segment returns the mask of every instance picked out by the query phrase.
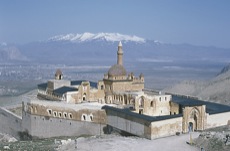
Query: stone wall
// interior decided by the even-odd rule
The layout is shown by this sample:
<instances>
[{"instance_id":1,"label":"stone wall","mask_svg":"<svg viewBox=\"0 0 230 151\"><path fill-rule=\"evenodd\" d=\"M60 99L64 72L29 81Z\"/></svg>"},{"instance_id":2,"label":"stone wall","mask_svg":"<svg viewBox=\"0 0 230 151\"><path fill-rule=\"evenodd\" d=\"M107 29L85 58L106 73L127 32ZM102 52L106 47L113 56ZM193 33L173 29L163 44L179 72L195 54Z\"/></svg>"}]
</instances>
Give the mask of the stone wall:
<instances>
[{"instance_id":1,"label":"stone wall","mask_svg":"<svg viewBox=\"0 0 230 151\"><path fill-rule=\"evenodd\" d=\"M207 123L206 128L211 128L221 126L228 125L230 122L230 112L223 112L223 113L207 115Z\"/></svg>"},{"instance_id":2,"label":"stone wall","mask_svg":"<svg viewBox=\"0 0 230 151\"><path fill-rule=\"evenodd\" d=\"M179 113L179 105L171 101L170 102L170 115L180 114Z\"/></svg>"},{"instance_id":3,"label":"stone wall","mask_svg":"<svg viewBox=\"0 0 230 151\"><path fill-rule=\"evenodd\" d=\"M174 135L177 133L175 132L180 132L181 134L182 130L182 117L178 117L174 118L165 120L157 121L151 123L151 139L153 139L163 137Z\"/></svg>"},{"instance_id":4,"label":"stone wall","mask_svg":"<svg viewBox=\"0 0 230 151\"><path fill-rule=\"evenodd\" d=\"M145 120L145 119L135 116L136 113L126 114L122 112L120 112L121 110L106 109L107 117L107 124L118 129L141 137L148 138L150 139L150 129L149 124L150 126L151 122ZM139 116L141 116L140 114Z\"/></svg>"},{"instance_id":5,"label":"stone wall","mask_svg":"<svg viewBox=\"0 0 230 151\"><path fill-rule=\"evenodd\" d=\"M70 120L66 119L55 118L46 116L33 115L25 112L23 112L23 126L27 132L35 138L46 138L62 136L71 136L90 135L99 135L104 134L105 124L88 122Z\"/></svg>"},{"instance_id":6,"label":"stone wall","mask_svg":"<svg viewBox=\"0 0 230 151\"><path fill-rule=\"evenodd\" d=\"M88 108L76 109L76 110L72 108L66 106L66 107L55 105L55 103L49 105L34 103L27 103L24 107L24 111L30 114L34 115L47 117L51 118L55 118L67 120L80 121L86 121L94 123L101 123L105 124L106 120L106 114L104 110L98 109L86 109ZM75 105L70 105L73 106Z\"/></svg>"},{"instance_id":7,"label":"stone wall","mask_svg":"<svg viewBox=\"0 0 230 151\"><path fill-rule=\"evenodd\" d=\"M11 112L4 108L0 107L0 132L6 133L12 136L17 138L17 139L19 138L19 134L18 132L22 131L22 118L15 114Z\"/></svg>"},{"instance_id":8,"label":"stone wall","mask_svg":"<svg viewBox=\"0 0 230 151\"><path fill-rule=\"evenodd\" d=\"M120 130L125 131L132 134L149 139L154 139L167 136L176 135L176 132L182 132L182 115L176 115L160 117L152 117L131 112L126 110L118 109L110 107L105 107L105 108L107 115L107 124Z\"/></svg>"},{"instance_id":9,"label":"stone wall","mask_svg":"<svg viewBox=\"0 0 230 151\"><path fill-rule=\"evenodd\" d=\"M158 95L152 96L144 95L140 95L135 98L135 112L137 112L137 113L141 110L143 110L142 114L153 116L157 116L170 115L170 104L171 96L169 95Z\"/></svg>"}]
</instances>

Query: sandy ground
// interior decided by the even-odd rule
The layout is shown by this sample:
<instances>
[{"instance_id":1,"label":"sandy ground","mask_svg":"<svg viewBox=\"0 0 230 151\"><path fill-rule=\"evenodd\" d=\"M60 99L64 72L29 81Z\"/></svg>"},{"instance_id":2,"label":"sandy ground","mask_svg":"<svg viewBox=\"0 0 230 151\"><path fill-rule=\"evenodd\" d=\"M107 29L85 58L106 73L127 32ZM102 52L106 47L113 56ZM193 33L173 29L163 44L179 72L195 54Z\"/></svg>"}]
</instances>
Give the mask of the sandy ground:
<instances>
[{"instance_id":1,"label":"sandy ground","mask_svg":"<svg viewBox=\"0 0 230 151\"><path fill-rule=\"evenodd\" d=\"M65 150L72 151L76 150L83 151L100 151L104 150L109 151L158 151L199 151L200 149L193 146L187 144L186 142L189 142L190 138L190 134L183 134L179 136L174 136L152 140L145 139L136 137L125 137L114 135L109 135L98 137L83 138L79 138L76 140L77 144L73 139L71 142L64 145L60 145L58 149L59 151ZM197 138L199 134L200 133L193 133L191 138Z\"/></svg>"}]
</instances>

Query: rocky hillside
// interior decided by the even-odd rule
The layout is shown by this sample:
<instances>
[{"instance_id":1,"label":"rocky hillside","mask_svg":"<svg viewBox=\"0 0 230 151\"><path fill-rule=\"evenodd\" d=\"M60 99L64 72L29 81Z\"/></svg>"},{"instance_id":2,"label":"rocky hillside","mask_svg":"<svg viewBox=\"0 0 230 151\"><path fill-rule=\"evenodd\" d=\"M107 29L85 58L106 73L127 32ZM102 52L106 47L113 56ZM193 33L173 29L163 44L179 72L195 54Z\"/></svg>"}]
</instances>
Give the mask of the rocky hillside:
<instances>
[{"instance_id":1,"label":"rocky hillside","mask_svg":"<svg viewBox=\"0 0 230 151\"><path fill-rule=\"evenodd\" d=\"M164 89L165 92L176 93L176 94L187 95L195 96L205 100L212 101L219 103L230 105L230 64L229 64L223 68L220 73L217 74L214 78L207 81L184 81L169 88Z\"/></svg>"},{"instance_id":2,"label":"rocky hillside","mask_svg":"<svg viewBox=\"0 0 230 151\"><path fill-rule=\"evenodd\" d=\"M230 128L228 124L227 126L219 127L203 131L199 136L198 138L194 139L193 144L194 145L200 148L203 148L203 150L208 151L228 151L230 150Z\"/></svg>"}]
</instances>

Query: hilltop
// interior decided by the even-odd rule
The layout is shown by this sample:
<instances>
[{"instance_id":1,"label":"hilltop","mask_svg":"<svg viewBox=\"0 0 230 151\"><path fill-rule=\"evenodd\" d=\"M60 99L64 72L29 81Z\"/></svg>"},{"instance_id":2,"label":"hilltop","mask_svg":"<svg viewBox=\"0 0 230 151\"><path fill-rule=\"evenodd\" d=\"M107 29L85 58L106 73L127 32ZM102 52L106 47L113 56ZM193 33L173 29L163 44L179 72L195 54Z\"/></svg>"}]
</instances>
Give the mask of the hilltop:
<instances>
[{"instance_id":1,"label":"hilltop","mask_svg":"<svg viewBox=\"0 0 230 151\"><path fill-rule=\"evenodd\" d=\"M164 89L164 91L172 93L180 94L185 95L195 96L201 99L207 100L228 105L230 105L230 79L230 64L228 64L213 78L209 80L205 81L186 80L179 83L171 87Z\"/></svg>"}]
</instances>

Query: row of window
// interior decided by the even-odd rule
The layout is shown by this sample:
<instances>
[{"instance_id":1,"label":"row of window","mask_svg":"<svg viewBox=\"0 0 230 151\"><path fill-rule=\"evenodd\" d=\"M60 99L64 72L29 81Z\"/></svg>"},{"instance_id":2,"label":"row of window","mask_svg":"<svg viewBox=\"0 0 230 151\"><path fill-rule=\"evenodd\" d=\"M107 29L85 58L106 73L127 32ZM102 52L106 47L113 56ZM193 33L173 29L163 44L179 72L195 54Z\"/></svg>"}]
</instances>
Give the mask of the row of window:
<instances>
[{"instance_id":1,"label":"row of window","mask_svg":"<svg viewBox=\"0 0 230 151\"><path fill-rule=\"evenodd\" d=\"M162 101L162 97L159 97L159 101ZM167 101L167 97L164 97L164 100Z\"/></svg>"},{"instance_id":2,"label":"row of window","mask_svg":"<svg viewBox=\"0 0 230 151\"><path fill-rule=\"evenodd\" d=\"M83 121L93 121L93 115L92 114L88 115L86 114L82 114L81 119Z\"/></svg>"},{"instance_id":3,"label":"row of window","mask_svg":"<svg viewBox=\"0 0 230 151\"><path fill-rule=\"evenodd\" d=\"M69 118L72 119L73 118L72 113L63 112L62 114L62 112L52 111L52 109L47 109L48 114L52 116L53 114L53 117L65 118Z\"/></svg>"}]
</instances>

